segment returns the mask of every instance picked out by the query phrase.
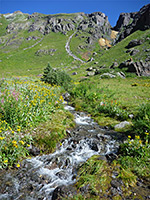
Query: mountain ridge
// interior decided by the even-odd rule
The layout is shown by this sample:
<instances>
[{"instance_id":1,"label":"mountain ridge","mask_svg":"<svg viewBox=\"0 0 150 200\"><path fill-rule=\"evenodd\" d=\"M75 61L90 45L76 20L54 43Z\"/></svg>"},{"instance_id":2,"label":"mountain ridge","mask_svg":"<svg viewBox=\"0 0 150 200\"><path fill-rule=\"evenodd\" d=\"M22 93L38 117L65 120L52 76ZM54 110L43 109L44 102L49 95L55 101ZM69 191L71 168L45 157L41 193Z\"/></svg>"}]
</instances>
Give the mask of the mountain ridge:
<instances>
[{"instance_id":1,"label":"mountain ridge","mask_svg":"<svg viewBox=\"0 0 150 200\"><path fill-rule=\"evenodd\" d=\"M1 55L0 62L0 68L6 70L16 66L20 64L24 70L29 70L38 66L38 70L42 64L41 70L46 63L51 62L56 68L61 66L62 69L66 69L68 70L79 65L79 66L85 63L93 65L95 63L102 64L101 58L104 54L108 54L107 50L114 47L119 42L138 30L149 30L150 24L149 20L150 4L149 4L142 7L139 12L131 13L122 13L119 18L115 27L112 27L109 22L108 18L103 12L94 12L90 14L86 14L82 12L70 14L43 14L39 13L25 14L20 11L16 11L13 13L0 15L0 24L1 28L0 33L0 51ZM130 54L125 53L124 53L128 59L131 53L136 54L132 56L135 61L139 61L140 57L146 59L146 62L149 61L149 52L147 47L148 41L145 36L143 37L146 39L140 39L145 43L139 48L145 48L144 51L140 49L132 49ZM66 51L66 41L71 37L68 48L71 53L68 56L68 51ZM110 58L115 61L119 57L114 54L114 58ZM118 65L124 61L122 57L119 61ZM138 26L139 22L143 28ZM106 63L108 66L108 59ZM147 38L149 38L148 34Z\"/></svg>"}]
</instances>

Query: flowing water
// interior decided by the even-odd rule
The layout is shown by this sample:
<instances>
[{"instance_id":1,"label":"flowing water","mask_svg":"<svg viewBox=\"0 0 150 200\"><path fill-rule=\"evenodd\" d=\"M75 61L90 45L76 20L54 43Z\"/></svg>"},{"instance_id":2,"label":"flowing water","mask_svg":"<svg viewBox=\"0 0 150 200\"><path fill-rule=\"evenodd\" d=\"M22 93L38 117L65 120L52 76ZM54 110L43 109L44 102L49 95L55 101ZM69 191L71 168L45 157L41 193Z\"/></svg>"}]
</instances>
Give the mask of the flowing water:
<instances>
[{"instance_id":1,"label":"flowing water","mask_svg":"<svg viewBox=\"0 0 150 200\"><path fill-rule=\"evenodd\" d=\"M61 145L58 146L56 151L52 154L39 156L24 160L21 167L17 170L7 171L0 173L0 200L22 200L51 200L54 189L59 186L64 185L69 185L75 183L76 179L78 165L84 162L93 155L104 155L114 153L118 150L119 145L118 141L114 139L113 135L108 131L104 130L87 115L85 113L79 112L74 111L74 108L70 106L65 106L66 109L73 113L75 117L76 127L75 129L69 132L70 137L62 141Z\"/></svg>"}]
</instances>

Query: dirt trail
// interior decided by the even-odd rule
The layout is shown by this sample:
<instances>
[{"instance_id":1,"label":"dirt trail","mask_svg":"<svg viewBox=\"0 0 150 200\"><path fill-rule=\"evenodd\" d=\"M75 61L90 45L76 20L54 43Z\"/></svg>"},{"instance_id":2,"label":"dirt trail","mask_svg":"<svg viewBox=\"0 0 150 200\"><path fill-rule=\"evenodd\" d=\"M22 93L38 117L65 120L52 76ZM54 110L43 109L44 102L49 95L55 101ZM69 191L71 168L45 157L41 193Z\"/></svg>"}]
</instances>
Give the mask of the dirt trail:
<instances>
[{"instance_id":1,"label":"dirt trail","mask_svg":"<svg viewBox=\"0 0 150 200\"><path fill-rule=\"evenodd\" d=\"M84 63L86 62L82 60L72 53L70 49L70 42L72 38L77 32L77 29L68 39L66 43L65 48L68 54L74 58L76 60L81 61L79 62Z\"/></svg>"}]
</instances>

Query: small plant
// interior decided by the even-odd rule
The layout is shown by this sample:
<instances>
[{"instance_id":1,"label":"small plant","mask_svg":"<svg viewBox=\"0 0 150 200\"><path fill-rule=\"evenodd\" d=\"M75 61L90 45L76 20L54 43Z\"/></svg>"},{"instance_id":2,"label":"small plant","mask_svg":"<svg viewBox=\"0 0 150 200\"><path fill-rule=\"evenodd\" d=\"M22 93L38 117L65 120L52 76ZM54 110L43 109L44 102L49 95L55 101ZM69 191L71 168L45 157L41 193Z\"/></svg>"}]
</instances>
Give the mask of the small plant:
<instances>
[{"instance_id":1,"label":"small plant","mask_svg":"<svg viewBox=\"0 0 150 200\"><path fill-rule=\"evenodd\" d=\"M149 133L146 132L145 135L144 141L142 141L139 135L136 135L134 139L131 139L131 136L128 136L128 141L125 142L121 147L122 155L129 156L138 157L136 158L140 157L140 158L146 155L147 155L147 150L148 148L149 150L150 146L148 143L148 139Z\"/></svg>"},{"instance_id":2,"label":"small plant","mask_svg":"<svg viewBox=\"0 0 150 200\"><path fill-rule=\"evenodd\" d=\"M129 169L134 172L138 175L143 176L148 176L150 172L150 162L149 164L150 156L150 150L149 137L149 133L147 132L145 132L143 141L138 134L137 134L133 140L130 135L129 137L128 135L128 140L123 143L120 147L120 151L119 152L121 156L120 157L118 161L125 169Z\"/></svg>"},{"instance_id":3,"label":"small plant","mask_svg":"<svg viewBox=\"0 0 150 200\"><path fill-rule=\"evenodd\" d=\"M7 168L8 166L10 167L16 165L14 166L18 167L20 166L19 162L20 158L25 158L28 154L27 147L29 147L31 142L31 137L27 139L27 137L24 137L20 132L21 128L19 125L17 131L13 131L12 129L6 121L4 120L5 121L0 121L0 169L3 168Z\"/></svg>"},{"instance_id":4,"label":"small plant","mask_svg":"<svg viewBox=\"0 0 150 200\"><path fill-rule=\"evenodd\" d=\"M145 103L147 104L142 104L139 108L137 113L135 119L133 120L134 128L139 135L143 138L145 135L143 134L147 131L148 132L150 132L150 103Z\"/></svg>"}]
</instances>

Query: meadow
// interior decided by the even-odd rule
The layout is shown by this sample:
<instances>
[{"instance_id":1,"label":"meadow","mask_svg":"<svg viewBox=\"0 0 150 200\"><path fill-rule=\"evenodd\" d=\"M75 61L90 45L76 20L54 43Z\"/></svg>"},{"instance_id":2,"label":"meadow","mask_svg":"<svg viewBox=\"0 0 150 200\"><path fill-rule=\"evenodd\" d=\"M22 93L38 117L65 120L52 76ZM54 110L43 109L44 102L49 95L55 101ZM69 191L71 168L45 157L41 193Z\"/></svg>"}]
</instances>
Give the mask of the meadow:
<instances>
[{"instance_id":1,"label":"meadow","mask_svg":"<svg viewBox=\"0 0 150 200\"><path fill-rule=\"evenodd\" d=\"M64 110L62 105L63 101L63 97L61 95L63 91L61 87L56 85L52 86L49 84L44 83L37 79L31 79L27 77L16 77L9 79L1 79L0 84L1 91L0 94L0 160L0 168L4 168L14 166L19 166L19 160L29 155L27 148L34 144L35 145L37 144L41 151L44 151L45 148L47 152L53 151L55 147L57 142L65 135L65 130L72 124L72 118L71 114ZM49 126L47 125L49 122Z\"/></svg>"}]
</instances>

